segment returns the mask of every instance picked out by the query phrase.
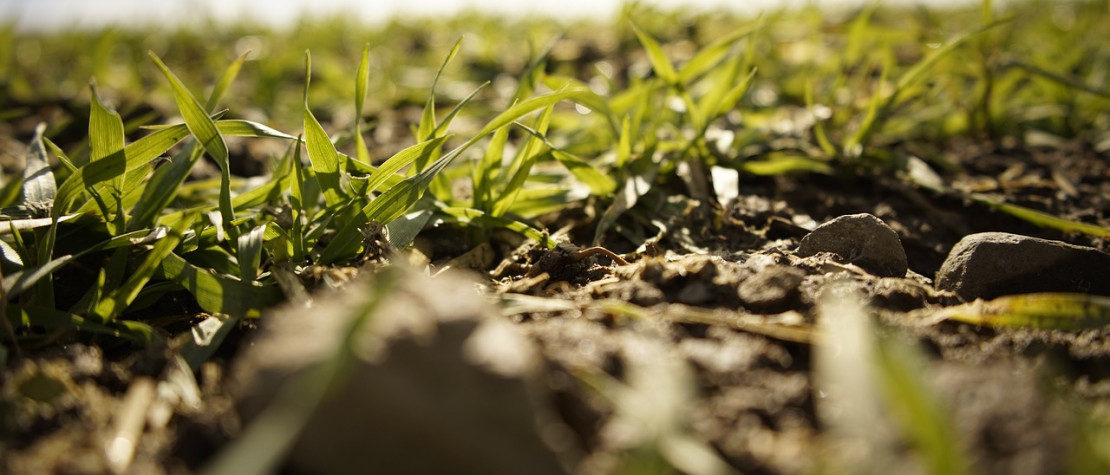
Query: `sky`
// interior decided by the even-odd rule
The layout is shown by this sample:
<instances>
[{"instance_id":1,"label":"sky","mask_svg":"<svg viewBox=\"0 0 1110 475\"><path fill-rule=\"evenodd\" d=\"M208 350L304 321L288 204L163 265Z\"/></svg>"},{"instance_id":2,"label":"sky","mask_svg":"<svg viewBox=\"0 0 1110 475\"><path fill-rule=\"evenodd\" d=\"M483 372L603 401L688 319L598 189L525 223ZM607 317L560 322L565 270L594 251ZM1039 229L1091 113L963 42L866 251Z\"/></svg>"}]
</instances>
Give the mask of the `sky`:
<instances>
[{"instance_id":1,"label":"sky","mask_svg":"<svg viewBox=\"0 0 1110 475\"><path fill-rule=\"evenodd\" d=\"M380 22L397 15L426 15L447 14L468 8L518 15L527 14L542 14L560 17L603 17L615 14L622 0L318 0L14 0L0 0L0 24L14 21L19 30L33 30L83 27L94 28L106 25L133 25L182 21L209 13L216 19L234 19L246 16L279 26L291 24L304 15L310 3L324 14L343 12L356 15L369 22ZM668 5L680 5L684 8L704 8L725 7L755 11L780 6L813 3L825 5L860 4L866 0L654 0L645 3ZM919 3L940 4L966 3L971 0L888 0L892 3Z\"/></svg>"}]
</instances>

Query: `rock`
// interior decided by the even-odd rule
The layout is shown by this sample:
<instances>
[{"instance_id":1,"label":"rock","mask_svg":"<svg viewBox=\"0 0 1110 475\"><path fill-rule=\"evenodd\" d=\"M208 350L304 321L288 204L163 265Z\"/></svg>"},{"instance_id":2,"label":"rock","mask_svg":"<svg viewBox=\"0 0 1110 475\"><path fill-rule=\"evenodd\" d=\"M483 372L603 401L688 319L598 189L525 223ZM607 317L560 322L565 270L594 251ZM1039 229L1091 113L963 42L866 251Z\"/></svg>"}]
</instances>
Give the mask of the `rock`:
<instances>
[{"instance_id":1,"label":"rock","mask_svg":"<svg viewBox=\"0 0 1110 475\"><path fill-rule=\"evenodd\" d=\"M865 213L860 214L840 216L817 227L801 240L797 253L800 257L809 257L821 252L830 252L838 255L847 263L854 264L876 276L885 277L903 277L908 269L907 257L896 232L875 216Z\"/></svg>"},{"instance_id":2,"label":"rock","mask_svg":"<svg viewBox=\"0 0 1110 475\"><path fill-rule=\"evenodd\" d=\"M471 280L449 274L431 278L419 272L396 267L350 283L330 295L317 296L313 308L298 306L272 313L260 322L264 329L236 363L239 405L247 424L242 439L252 436L252 427L270 427L278 423L286 432L266 437L296 435L283 466L297 473L357 474L369 471L385 473L563 474L571 436L549 406L541 380L543 370L536 347L477 293Z\"/></svg>"},{"instance_id":3,"label":"rock","mask_svg":"<svg viewBox=\"0 0 1110 475\"><path fill-rule=\"evenodd\" d=\"M938 289L953 291L964 300L989 299L1003 295L1043 292L1074 292L1110 295L1110 255L1093 248L1073 245L1062 242L999 232L987 232L966 236L953 247L937 274L936 285Z\"/></svg>"}]
</instances>

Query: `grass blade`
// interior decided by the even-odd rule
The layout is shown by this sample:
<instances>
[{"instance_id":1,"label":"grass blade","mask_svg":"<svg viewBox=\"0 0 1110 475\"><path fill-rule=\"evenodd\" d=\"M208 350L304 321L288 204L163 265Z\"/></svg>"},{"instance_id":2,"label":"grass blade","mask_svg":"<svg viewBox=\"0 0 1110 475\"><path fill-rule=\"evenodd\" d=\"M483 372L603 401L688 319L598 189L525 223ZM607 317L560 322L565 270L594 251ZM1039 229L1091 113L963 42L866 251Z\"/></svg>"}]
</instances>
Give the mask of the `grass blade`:
<instances>
[{"instance_id":1,"label":"grass blade","mask_svg":"<svg viewBox=\"0 0 1110 475\"><path fill-rule=\"evenodd\" d=\"M35 127L35 134L30 144L26 156L22 187L24 205L33 211L37 210L36 216L48 216L57 193L55 178L49 166L45 149L42 138L46 125L42 123Z\"/></svg>"},{"instance_id":2,"label":"grass blade","mask_svg":"<svg viewBox=\"0 0 1110 475\"><path fill-rule=\"evenodd\" d=\"M988 301L978 301L953 307L945 308L926 318L944 320L953 320L976 325L995 327L1021 327L1045 329L1074 330L1090 328L1099 328L1110 324L1110 297L1084 294L1066 293L1039 293L1005 296Z\"/></svg>"},{"instance_id":3,"label":"grass blade","mask_svg":"<svg viewBox=\"0 0 1110 475\"><path fill-rule=\"evenodd\" d=\"M190 133L199 141L206 152L214 159L221 170L221 181L219 207L225 227L230 231L234 229L231 223L234 219L234 213L231 201L230 188L230 173L229 154L226 144L215 123L198 101L179 79L162 61L154 52L148 52L171 85L175 101Z\"/></svg>"},{"instance_id":4,"label":"grass blade","mask_svg":"<svg viewBox=\"0 0 1110 475\"><path fill-rule=\"evenodd\" d=\"M238 240L238 253L237 255L241 273L240 278L243 282L251 282L256 279L261 262L261 258L263 247L263 238L266 227L264 224L256 227L250 232L240 236Z\"/></svg>"},{"instance_id":5,"label":"grass blade","mask_svg":"<svg viewBox=\"0 0 1110 475\"><path fill-rule=\"evenodd\" d=\"M223 274L214 274L202 268L192 265L176 254L171 253L159 263L158 273L161 277L174 282L183 287L192 294L201 308L212 314L248 317L256 317L261 314L261 310L275 304L281 300L280 290L273 286L265 286L256 282L244 282L234 277Z\"/></svg>"},{"instance_id":6,"label":"grass blade","mask_svg":"<svg viewBox=\"0 0 1110 475\"><path fill-rule=\"evenodd\" d=\"M309 54L306 50L305 60L306 66L305 101L304 106L304 127L305 141L309 158L317 180L322 190L328 207L335 206L344 201L345 194L340 187L340 165L339 154L330 138L320 123L311 112L307 101L308 89L311 78L311 59Z\"/></svg>"},{"instance_id":7,"label":"grass blade","mask_svg":"<svg viewBox=\"0 0 1110 475\"><path fill-rule=\"evenodd\" d=\"M1110 237L1110 229L1097 225L1068 220L1054 216L1050 214L1005 202L1001 200L979 193L971 193L970 198L975 201L984 204L993 209L1016 217L1035 225L1067 232L1076 232L1099 237Z\"/></svg>"},{"instance_id":8,"label":"grass blade","mask_svg":"<svg viewBox=\"0 0 1110 475\"><path fill-rule=\"evenodd\" d=\"M190 215L168 230L165 236L158 240L139 266L130 275L125 283L99 301L93 310L92 314L97 316L104 322L115 320L131 303L154 274L161 262L169 255L181 240L184 232L192 223L195 216Z\"/></svg>"},{"instance_id":9,"label":"grass blade","mask_svg":"<svg viewBox=\"0 0 1110 475\"><path fill-rule=\"evenodd\" d=\"M355 140L356 156L360 162L368 164L372 161L366 144L362 134L362 115L368 88L369 74L369 60L370 46L368 43L364 48L361 61L356 74L355 85L355 104L356 114L354 136Z\"/></svg>"},{"instance_id":10,"label":"grass blade","mask_svg":"<svg viewBox=\"0 0 1110 475\"><path fill-rule=\"evenodd\" d=\"M675 70L673 65L663 52L661 47L656 40L644 32L636 25L632 23L632 28L648 55L649 60L657 76L669 85L676 86L680 84L679 77Z\"/></svg>"}]
</instances>

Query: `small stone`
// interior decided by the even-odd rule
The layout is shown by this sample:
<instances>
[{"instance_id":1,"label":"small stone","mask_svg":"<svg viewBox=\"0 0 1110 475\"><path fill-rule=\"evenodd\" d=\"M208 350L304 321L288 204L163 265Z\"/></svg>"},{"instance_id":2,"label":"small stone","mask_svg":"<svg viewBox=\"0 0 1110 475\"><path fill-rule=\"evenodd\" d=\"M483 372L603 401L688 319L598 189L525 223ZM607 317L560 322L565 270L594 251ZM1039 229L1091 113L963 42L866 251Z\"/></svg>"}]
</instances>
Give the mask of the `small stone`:
<instances>
[{"instance_id":1,"label":"small stone","mask_svg":"<svg viewBox=\"0 0 1110 475\"><path fill-rule=\"evenodd\" d=\"M863 213L838 217L819 226L801 240L797 253L800 257L809 257L821 252L829 252L838 255L847 263L853 264L877 276L884 277L903 277L909 268L907 258L897 233L881 220L870 214Z\"/></svg>"},{"instance_id":2,"label":"small stone","mask_svg":"<svg viewBox=\"0 0 1110 475\"><path fill-rule=\"evenodd\" d=\"M1043 292L1073 292L1110 295L1110 255L1093 248L1074 245L1062 242L1000 232L987 232L966 236L953 247L937 274L936 285L938 289L953 291L964 300L989 299L1004 295Z\"/></svg>"}]
</instances>

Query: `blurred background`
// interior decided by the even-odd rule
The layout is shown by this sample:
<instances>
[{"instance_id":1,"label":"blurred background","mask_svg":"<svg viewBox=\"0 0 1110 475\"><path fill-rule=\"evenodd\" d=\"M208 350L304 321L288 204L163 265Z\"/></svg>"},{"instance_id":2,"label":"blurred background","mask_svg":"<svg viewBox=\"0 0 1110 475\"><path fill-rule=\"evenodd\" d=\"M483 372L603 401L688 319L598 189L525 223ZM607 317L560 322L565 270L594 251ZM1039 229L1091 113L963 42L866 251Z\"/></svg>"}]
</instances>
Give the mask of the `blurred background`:
<instances>
[{"instance_id":1,"label":"blurred background","mask_svg":"<svg viewBox=\"0 0 1110 475\"><path fill-rule=\"evenodd\" d=\"M623 1L617 0L376 0L184 0L0 0L0 23L14 22L19 30L35 30L69 28L94 28L110 25L133 25L215 21L219 22L252 21L279 27L293 25L300 19L338 14L353 15L369 23L383 22L398 16L445 16L468 10L499 13L512 16L545 15L566 19L609 17L616 13ZM656 0L639 2L672 8L723 9L755 13L763 9L813 4L831 7L840 7L869 3L865 0ZM890 4L927 4L932 6L970 3L972 0L886 0Z\"/></svg>"}]
</instances>

